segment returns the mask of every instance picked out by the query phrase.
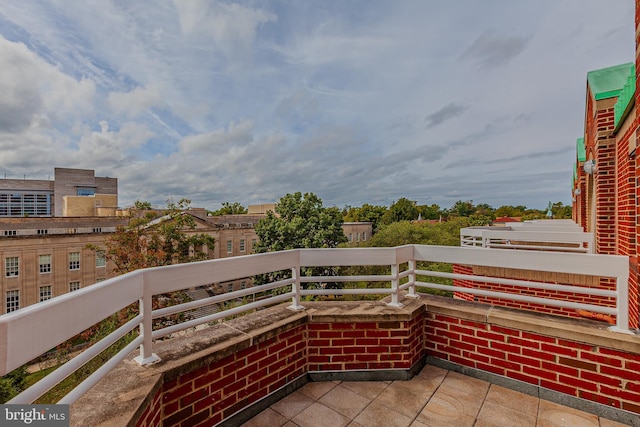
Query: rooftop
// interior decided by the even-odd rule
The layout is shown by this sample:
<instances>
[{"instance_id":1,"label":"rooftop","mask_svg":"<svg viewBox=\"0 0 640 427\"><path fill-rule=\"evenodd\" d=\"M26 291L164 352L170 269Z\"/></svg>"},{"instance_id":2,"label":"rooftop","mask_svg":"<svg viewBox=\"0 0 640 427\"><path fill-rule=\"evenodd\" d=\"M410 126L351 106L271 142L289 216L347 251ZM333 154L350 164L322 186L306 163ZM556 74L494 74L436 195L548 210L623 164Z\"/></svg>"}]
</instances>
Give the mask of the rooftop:
<instances>
[{"instance_id":1,"label":"rooftop","mask_svg":"<svg viewBox=\"0 0 640 427\"><path fill-rule=\"evenodd\" d=\"M619 95L627 81L631 67L635 64L631 63L626 63L619 65L591 71L587 73L587 81L593 95L596 100L600 100L615 97Z\"/></svg>"}]
</instances>

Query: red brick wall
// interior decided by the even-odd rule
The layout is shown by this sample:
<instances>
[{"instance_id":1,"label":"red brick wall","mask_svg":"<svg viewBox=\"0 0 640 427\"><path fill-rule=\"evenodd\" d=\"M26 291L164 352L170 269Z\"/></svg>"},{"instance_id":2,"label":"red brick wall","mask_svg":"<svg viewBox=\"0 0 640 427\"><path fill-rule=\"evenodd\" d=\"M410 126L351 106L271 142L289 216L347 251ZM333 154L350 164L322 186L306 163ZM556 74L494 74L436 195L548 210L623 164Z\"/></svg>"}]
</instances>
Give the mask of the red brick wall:
<instances>
[{"instance_id":1,"label":"red brick wall","mask_svg":"<svg viewBox=\"0 0 640 427\"><path fill-rule=\"evenodd\" d=\"M569 301L615 307L615 300L610 297L590 296L585 294L529 288L525 288L487 282L476 282L464 280L454 280L454 285L463 287L532 296L565 301ZM454 298L499 306L570 317L581 317L576 310L553 306L486 296L468 294L461 292L454 292ZM474 275L473 266L454 265L453 269L455 273ZM600 289L615 290L615 281L604 277L600 282ZM564 283L558 281L560 277L550 276L545 282L572 285L568 281ZM508 276L508 270L504 269L504 277ZM614 320L616 316L611 316Z\"/></svg>"},{"instance_id":2,"label":"red brick wall","mask_svg":"<svg viewBox=\"0 0 640 427\"><path fill-rule=\"evenodd\" d=\"M385 369L409 369L422 357L424 342L423 318L418 316L410 321L387 321L363 323L310 323L308 347L309 359L309 371L335 371Z\"/></svg>"},{"instance_id":3,"label":"red brick wall","mask_svg":"<svg viewBox=\"0 0 640 427\"><path fill-rule=\"evenodd\" d=\"M614 126L614 111L612 107L597 110L595 119L596 133L595 158L596 162L595 185L596 209L595 248L597 254L615 254L616 246L615 224L616 180L615 170L616 166L616 141L612 134Z\"/></svg>"},{"instance_id":4,"label":"red brick wall","mask_svg":"<svg viewBox=\"0 0 640 427\"><path fill-rule=\"evenodd\" d=\"M592 401L640 414L640 354L624 352L597 345L582 343L520 330L433 313L426 313L427 353L431 356L462 365L478 369Z\"/></svg>"}]
</instances>

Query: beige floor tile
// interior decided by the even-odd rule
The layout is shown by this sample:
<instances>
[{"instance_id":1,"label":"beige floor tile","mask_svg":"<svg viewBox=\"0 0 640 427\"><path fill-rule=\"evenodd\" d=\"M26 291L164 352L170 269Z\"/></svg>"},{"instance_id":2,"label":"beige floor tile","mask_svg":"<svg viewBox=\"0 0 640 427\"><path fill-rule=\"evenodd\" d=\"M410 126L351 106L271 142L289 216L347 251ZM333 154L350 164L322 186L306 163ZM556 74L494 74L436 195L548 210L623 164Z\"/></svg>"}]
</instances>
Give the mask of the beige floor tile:
<instances>
[{"instance_id":1,"label":"beige floor tile","mask_svg":"<svg viewBox=\"0 0 640 427\"><path fill-rule=\"evenodd\" d=\"M612 420L601 418L600 419L600 427L626 427L627 425L628 424L623 424Z\"/></svg>"},{"instance_id":2,"label":"beige floor tile","mask_svg":"<svg viewBox=\"0 0 640 427\"><path fill-rule=\"evenodd\" d=\"M426 404L432 393L429 393L428 397L417 395L408 389L402 386L403 381L396 381L387 387L374 401L413 419L419 414Z\"/></svg>"},{"instance_id":3,"label":"beige floor tile","mask_svg":"<svg viewBox=\"0 0 640 427\"><path fill-rule=\"evenodd\" d=\"M595 415L547 401L541 400L539 405L538 422L537 427L599 427L598 417Z\"/></svg>"},{"instance_id":4,"label":"beige floor tile","mask_svg":"<svg viewBox=\"0 0 640 427\"><path fill-rule=\"evenodd\" d=\"M298 427L345 427L352 421L335 411L319 403L315 403L291 419Z\"/></svg>"},{"instance_id":5,"label":"beige floor tile","mask_svg":"<svg viewBox=\"0 0 640 427\"><path fill-rule=\"evenodd\" d=\"M489 382L463 375L456 372L449 372L438 389L454 389L465 393L480 396L483 400L486 395L490 384Z\"/></svg>"},{"instance_id":6,"label":"beige floor tile","mask_svg":"<svg viewBox=\"0 0 640 427\"><path fill-rule=\"evenodd\" d=\"M412 423L413 419L406 416L374 401L370 405L365 408L356 418L354 421L364 426L371 427L377 426L392 427L407 427Z\"/></svg>"},{"instance_id":7,"label":"beige floor tile","mask_svg":"<svg viewBox=\"0 0 640 427\"><path fill-rule=\"evenodd\" d=\"M390 385L386 382L370 381L352 381L350 382L344 382L340 385L349 389L362 396L370 400L374 399L385 389Z\"/></svg>"},{"instance_id":8,"label":"beige floor tile","mask_svg":"<svg viewBox=\"0 0 640 427\"><path fill-rule=\"evenodd\" d=\"M536 414L530 415L513 408L509 408L491 401L485 401L481 408L476 421L475 427L536 427L537 418Z\"/></svg>"},{"instance_id":9,"label":"beige floor tile","mask_svg":"<svg viewBox=\"0 0 640 427\"><path fill-rule=\"evenodd\" d=\"M351 420L355 418L371 401L371 400L364 397L345 387L338 385L320 398L318 402L330 408L347 417Z\"/></svg>"},{"instance_id":10,"label":"beige floor tile","mask_svg":"<svg viewBox=\"0 0 640 427\"><path fill-rule=\"evenodd\" d=\"M289 419L277 412L270 408L268 408L261 412L247 422L241 425L244 427L258 427L271 426L276 427L285 425Z\"/></svg>"},{"instance_id":11,"label":"beige floor tile","mask_svg":"<svg viewBox=\"0 0 640 427\"><path fill-rule=\"evenodd\" d=\"M325 394L338 385L338 382L309 382L298 390L312 399L316 400L320 398Z\"/></svg>"},{"instance_id":12,"label":"beige floor tile","mask_svg":"<svg viewBox=\"0 0 640 427\"><path fill-rule=\"evenodd\" d=\"M416 420L431 427L448 426L458 426L460 427L473 426L482 402L472 397L469 401L470 396L459 393L453 396L442 390L438 390L430 400L418 416Z\"/></svg>"},{"instance_id":13,"label":"beige floor tile","mask_svg":"<svg viewBox=\"0 0 640 427\"><path fill-rule=\"evenodd\" d=\"M494 402L504 407L516 410L522 414L535 417L538 412L539 399L536 397L512 390L493 384L490 387L486 397L486 401Z\"/></svg>"},{"instance_id":14,"label":"beige floor tile","mask_svg":"<svg viewBox=\"0 0 640 427\"><path fill-rule=\"evenodd\" d=\"M288 419L291 419L310 406L316 401L298 390L293 393L285 397L271 406L271 408Z\"/></svg>"}]
</instances>

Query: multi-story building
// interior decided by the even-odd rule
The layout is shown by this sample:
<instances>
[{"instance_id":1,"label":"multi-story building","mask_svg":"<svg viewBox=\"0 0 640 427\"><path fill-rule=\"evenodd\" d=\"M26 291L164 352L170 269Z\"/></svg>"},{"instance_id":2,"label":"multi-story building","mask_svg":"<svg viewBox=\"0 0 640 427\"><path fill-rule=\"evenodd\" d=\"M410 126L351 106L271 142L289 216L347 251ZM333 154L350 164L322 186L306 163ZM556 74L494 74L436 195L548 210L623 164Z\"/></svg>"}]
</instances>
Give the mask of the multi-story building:
<instances>
[{"instance_id":1,"label":"multi-story building","mask_svg":"<svg viewBox=\"0 0 640 427\"><path fill-rule=\"evenodd\" d=\"M0 179L0 217L80 217L115 216L118 204L117 195L117 178L96 177L93 170L61 168L54 168L54 180Z\"/></svg>"}]
</instances>

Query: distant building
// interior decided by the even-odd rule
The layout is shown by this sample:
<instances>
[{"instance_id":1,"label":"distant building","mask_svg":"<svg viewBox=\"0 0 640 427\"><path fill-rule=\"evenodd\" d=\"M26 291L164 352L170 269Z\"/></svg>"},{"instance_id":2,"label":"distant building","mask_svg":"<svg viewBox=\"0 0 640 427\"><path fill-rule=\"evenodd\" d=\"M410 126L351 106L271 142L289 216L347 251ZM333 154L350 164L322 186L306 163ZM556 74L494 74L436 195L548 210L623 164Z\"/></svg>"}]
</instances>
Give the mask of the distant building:
<instances>
[{"instance_id":1,"label":"distant building","mask_svg":"<svg viewBox=\"0 0 640 427\"><path fill-rule=\"evenodd\" d=\"M54 168L54 180L0 179L0 217L82 217L115 216L118 203L117 178L101 177L96 177L93 170L60 168Z\"/></svg>"}]
</instances>

